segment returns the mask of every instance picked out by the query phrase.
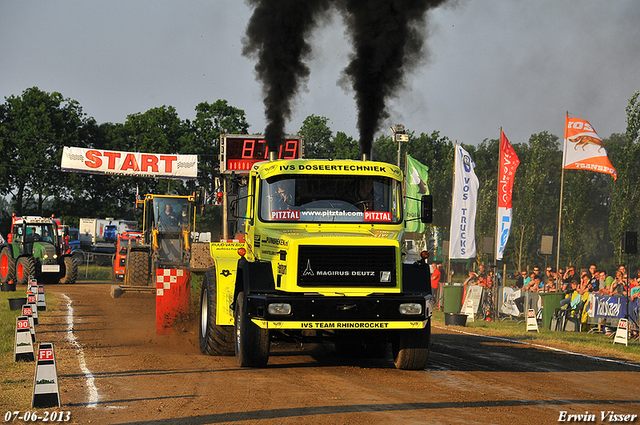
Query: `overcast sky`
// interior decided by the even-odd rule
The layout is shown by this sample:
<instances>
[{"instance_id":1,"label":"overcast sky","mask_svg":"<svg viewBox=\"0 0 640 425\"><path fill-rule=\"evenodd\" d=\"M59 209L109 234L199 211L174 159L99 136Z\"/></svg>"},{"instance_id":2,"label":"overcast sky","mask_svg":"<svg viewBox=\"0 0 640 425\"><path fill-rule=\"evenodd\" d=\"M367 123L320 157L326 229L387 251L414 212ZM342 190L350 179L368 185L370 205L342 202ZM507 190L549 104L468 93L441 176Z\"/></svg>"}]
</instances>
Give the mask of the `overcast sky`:
<instances>
[{"instance_id":1,"label":"overcast sky","mask_svg":"<svg viewBox=\"0 0 640 425\"><path fill-rule=\"evenodd\" d=\"M512 143L527 141L530 135L545 130L562 137L565 113L590 121L602 138L626 131L625 109L632 94L640 88L640 3L636 0L596 1L574 0L467 0L429 13L427 45L430 55L407 80L407 86L390 105L391 117L381 130L390 135L389 125L399 123L419 134L437 130L452 140L474 145L486 138L498 138L501 126ZM128 115L164 105L175 107L181 119L194 119L194 108L199 102L225 99L233 106L244 110L252 132L264 132L265 126L261 90L253 72L254 62L242 55L242 40L252 9L241 0L180 1L22 1L0 0L0 100L34 86L78 101L86 114L99 122L125 122ZM328 117L332 132L342 131L357 139L354 94L338 84L342 69L346 66L350 49L341 17L336 14L327 26L317 30L312 41L314 57L308 61L312 71L305 90L296 97L294 116L287 125L287 132L296 133L305 117L313 114Z\"/></svg>"}]
</instances>

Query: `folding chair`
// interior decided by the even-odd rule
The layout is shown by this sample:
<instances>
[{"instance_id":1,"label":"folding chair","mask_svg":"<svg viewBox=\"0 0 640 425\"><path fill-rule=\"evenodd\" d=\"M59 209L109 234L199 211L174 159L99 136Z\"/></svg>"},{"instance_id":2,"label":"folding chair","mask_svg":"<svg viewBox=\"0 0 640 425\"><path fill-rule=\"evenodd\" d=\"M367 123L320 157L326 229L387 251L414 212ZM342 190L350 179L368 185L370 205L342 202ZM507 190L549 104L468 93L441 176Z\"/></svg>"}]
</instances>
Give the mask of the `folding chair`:
<instances>
[{"instance_id":1,"label":"folding chair","mask_svg":"<svg viewBox=\"0 0 640 425\"><path fill-rule=\"evenodd\" d=\"M581 300L574 309L567 309L563 326L563 331L573 331L580 332L582 324L582 315L585 304L585 300ZM567 327L568 323L570 325L568 330Z\"/></svg>"}]
</instances>

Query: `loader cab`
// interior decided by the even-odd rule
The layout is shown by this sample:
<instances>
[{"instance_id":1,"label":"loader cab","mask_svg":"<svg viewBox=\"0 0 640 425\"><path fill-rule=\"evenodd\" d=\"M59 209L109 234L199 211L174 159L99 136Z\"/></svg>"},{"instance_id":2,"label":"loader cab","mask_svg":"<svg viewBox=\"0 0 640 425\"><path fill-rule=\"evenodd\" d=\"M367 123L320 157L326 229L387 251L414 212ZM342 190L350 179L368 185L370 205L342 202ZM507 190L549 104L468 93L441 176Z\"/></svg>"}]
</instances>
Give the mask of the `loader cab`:
<instances>
[{"instance_id":1,"label":"loader cab","mask_svg":"<svg viewBox=\"0 0 640 425\"><path fill-rule=\"evenodd\" d=\"M174 266L183 264L189 261L190 253L191 235L195 226L194 196L160 195L146 195L144 202L144 216L143 225L144 243L151 248L153 263L157 265Z\"/></svg>"},{"instance_id":2,"label":"loader cab","mask_svg":"<svg viewBox=\"0 0 640 425\"><path fill-rule=\"evenodd\" d=\"M188 199L184 198L166 198L155 197L153 200L153 228L157 228L160 233L170 234L171 233L181 233L184 228L189 226L190 218L192 214L192 206Z\"/></svg>"}]
</instances>

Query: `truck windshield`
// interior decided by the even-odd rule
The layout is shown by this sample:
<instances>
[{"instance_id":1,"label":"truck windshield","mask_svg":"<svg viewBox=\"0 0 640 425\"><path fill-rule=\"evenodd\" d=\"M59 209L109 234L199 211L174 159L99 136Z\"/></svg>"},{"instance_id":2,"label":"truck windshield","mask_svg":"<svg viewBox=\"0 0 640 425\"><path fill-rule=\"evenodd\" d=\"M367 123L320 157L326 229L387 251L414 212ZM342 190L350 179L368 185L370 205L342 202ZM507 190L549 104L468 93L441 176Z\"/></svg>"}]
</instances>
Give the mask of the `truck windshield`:
<instances>
[{"instance_id":1,"label":"truck windshield","mask_svg":"<svg viewBox=\"0 0 640 425\"><path fill-rule=\"evenodd\" d=\"M294 176L279 176L268 179L262 183L259 208L261 221L304 222L385 223L399 223L402 219L401 205L398 201L400 186L397 181L386 177L366 176L298 175Z\"/></svg>"}]
</instances>

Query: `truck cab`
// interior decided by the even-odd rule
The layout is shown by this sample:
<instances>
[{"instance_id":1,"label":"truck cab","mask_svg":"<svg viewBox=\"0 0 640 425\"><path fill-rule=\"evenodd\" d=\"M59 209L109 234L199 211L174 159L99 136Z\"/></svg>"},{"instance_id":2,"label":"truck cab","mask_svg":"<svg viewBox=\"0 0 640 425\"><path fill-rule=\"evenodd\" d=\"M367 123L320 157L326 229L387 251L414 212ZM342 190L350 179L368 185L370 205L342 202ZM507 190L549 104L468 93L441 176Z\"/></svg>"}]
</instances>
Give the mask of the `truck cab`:
<instances>
[{"instance_id":1,"label":"truck cab","mask_svg":"<svg viewBox=\"0 0 640 425\"><path fill-rule=\"evenodd\" d=\"M393 165L372 161L291 159L255 163L250 170L247 181L247 195L237 201L246 207L235 210L244 211L245 237L236 253L213 243L211 251L216 267L205 276L201 301L200 343L202 352L214 354L231 350L223 345L232 343L239 366L261 366L267 363L271 338L333 342L339 354L382 355L391 343L395 366L401 369L423 369L426 364L430 337L430 318L433 310L428 265L423 260L412 263L403 263L404 221L401 169ZM232 334L231 342L213 341L214 335L226 335L225 331Z\"/></svg>"},{"instance_id":2,"label":"truck cab","mask_svg":"<svg viewBox=\"0 0 640 425\"><path fill-rule=\"evenodd\" d=\"M126 261L130 246L138 243L141 241L143 234L139 232L124 232L117 235L116 251L113 263L113 279L122 281L124 279L126 271Z\"/></svg>"}]
</instances>

